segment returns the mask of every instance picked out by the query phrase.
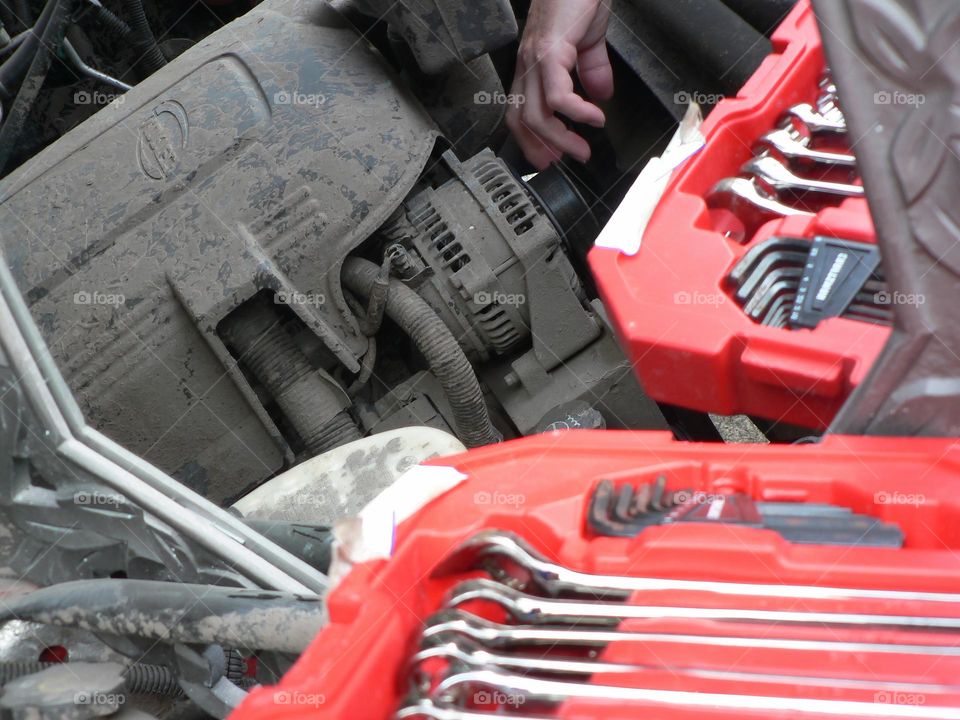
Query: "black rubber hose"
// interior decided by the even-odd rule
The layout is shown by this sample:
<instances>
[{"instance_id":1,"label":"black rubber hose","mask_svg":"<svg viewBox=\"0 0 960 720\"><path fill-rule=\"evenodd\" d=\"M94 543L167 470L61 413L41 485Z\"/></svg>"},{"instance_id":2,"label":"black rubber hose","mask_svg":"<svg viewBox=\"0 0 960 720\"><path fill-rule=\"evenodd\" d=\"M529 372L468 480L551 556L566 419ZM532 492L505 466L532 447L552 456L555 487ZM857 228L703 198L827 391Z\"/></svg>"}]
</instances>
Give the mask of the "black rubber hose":
<instances>
[{"instance_id":1,"label":"black rubber hose","mask_svg":"<svg viewBox=\"0 0 960 720\"><path fill-rule=\"evenodd\" d=\"M240 648L300 654L325 624L324 604L320 597L278 592L147 580L107 579L72 581L43 588L6 602L0 612L0 622L16 619L55 626L78 628L97 633L145 638L168 643L215 644L228 648Z\"/></svg>"},{"instance_id":2,"label":"black rubber hose","mask_svg":"<svg viewBox=\"0 0 960 720\"><path fill-rule=\"evenodd\" d=\"M13 8L18 20L24 28L29 28L33 24L29 6L27 0L13 0Z\"/></svg>"},{"instance_id":3,"label":"black rubber hose","mask_svg":"<svg viewBox=\"0 0 960 720\"><path fill-rule=\"evenodd\" d=\"M142 54L142 61L151 74L166 66L167 61L160 48L147 19L142 0L124 0L123 6L133 33L132 37L137 47L138 52Z\"/></svg>"},{"instance_id":4,"label":"black rubber hose","mask_svg":"<svg viewBox=\"0 0 960 720\"><path fill-rule=\"evenodd\" d=\"M116 38L122 40L128 40L132 38L133 30L127 23L107 8L101 5L93 5L91 8L94 18L112 35Z\"/></svg>"},{"instance_id":5,"label":"black rubber hose","mask_svg":"<svg viewBox=\"0 0 960 720\"><path fill-rule=\"evenodd\" d=\"M734 94L742 87L772 49L770 42L747 22L719 0L631 0L646 19L658 27L695 62L704 70L712 74L727 93Z\"/></svg>"},{"instance_id":6,"label":"black rubber hose","mask_svg":"<svg viewBox=\"0 0 960 720\"><path fill-rule=\"evenodd\" d=\"M224 339L234 350L238 358L268 391L303 441L307 448L314 456L362 437L361 432L346 410L349 400L346 395L315 370L289 333L280 324L279 318L270 306L255 300L243 305L228 316L221 325L220 332Z\"/></svg>"},{"instance_id":7,"label":"black rubber hose","mask_svg":"<svg viewBox=\"0 0 960 720\"><path fill-rule=\"evenodd\" d=\"M386 315L408 335L427 361L431 370L442 385L453 411L457 434L468 447L477 447L498 442L503 438L491 423L475 371L452 333L430 306L412 290L395 279L391 279L387 296ZM348 290L364 299L368 298L380 273L380 268L372 262L359 258L347 258L342 269L342 283Z\"/></svg>"},{"instance_id":8,"label":"black rubber hose","mask_svg":"<svg viewBox=\"0 0 960 720\"><path fill-rule=\"evenodd\" d=\"M170 669L163 666L137 663L125 667L123 673L126 679L126 691L132 695L148 695L172 698L178 698L183 694L176 677ZM31 661L0 661L0 686L4 686L14 680L60 665L60 663Z\"/></svg>"},{"instance_id":9,"label":"black rubber hose","mask_svg":"<svg viewBox=\"0 0 960 720\"><path fill-rule=\"evenodd\" d=\"M0 92L8 92L11 87L12 76L21 55L33 47L35 51L24 78L0 129L0 173L4 172L49 71L55 53L60 47L76 0L50 0L37 22L37 27L0 69ZM9 65L11 74L6 74Z\"/></svg>"},{"instance_id":10,"label":"black rubber hose","mask_svg":"<svg viewBox=\"0 0 960 720\"><path fill-rule=\"evenodd\" d=\"M64 15L62 0L48 0L35 26L25 34L23 40L11 56L0 67L0 93L6 98L13 97L18 87L25 77L38 56L39 50L45 50L49 53L48 41L51 30L51 20L57 15Z\"/></svg>"}]
</instances>

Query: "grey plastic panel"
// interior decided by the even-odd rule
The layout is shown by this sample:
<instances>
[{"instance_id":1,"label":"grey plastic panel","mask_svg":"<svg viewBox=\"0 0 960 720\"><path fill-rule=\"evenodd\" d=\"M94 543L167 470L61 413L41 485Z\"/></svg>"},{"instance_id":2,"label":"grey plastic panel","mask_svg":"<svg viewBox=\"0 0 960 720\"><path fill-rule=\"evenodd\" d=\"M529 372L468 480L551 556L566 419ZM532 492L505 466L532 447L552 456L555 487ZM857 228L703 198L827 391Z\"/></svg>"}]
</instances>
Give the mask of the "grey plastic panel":
<instances>
[{"instance_id":1,"label":"grey plastic panel","mask_svg":"<svg viewBox=\"0 0 960 720\"><path fill-rule=\"evenodd\" d=\"M94 427L217 501L227 500L280 468L291 455L215 336L216 324L233 308L263 288L324 299L291 306L345 366L356 369L356 357L365 347L345 307L338 281L341 260L386 219L415 183L435 143L435 127L414 99L392 77L380 58L323 2L272 1L215 33L9 176L0 187L0 225L4 252L18 284L84 413Z\"/></svg>"}]
</instances>

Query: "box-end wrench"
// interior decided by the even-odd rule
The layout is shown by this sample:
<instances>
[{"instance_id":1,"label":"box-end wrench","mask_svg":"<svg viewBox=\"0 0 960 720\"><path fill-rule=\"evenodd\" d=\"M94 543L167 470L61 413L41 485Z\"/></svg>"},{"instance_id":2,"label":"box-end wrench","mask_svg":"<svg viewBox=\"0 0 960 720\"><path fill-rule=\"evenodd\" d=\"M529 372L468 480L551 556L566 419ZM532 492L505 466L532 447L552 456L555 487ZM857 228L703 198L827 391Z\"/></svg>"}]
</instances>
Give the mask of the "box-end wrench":
<instances>
[{"instance_id":1,"label":"box-end wrench","mask_svg":"<svg viewBox=\"0 0 960 720\"><path fill-rule=\"evenodd\" d=\"M579 572L547 560L516 534L500 530L487 530L476 534L457 547L438 564L432 573L433 577L442 577L485 568L496 577L508 578L524 590L534 589L552 597L575 593L597 596L609 595L624 598L637 591L689 591L753 597L789 597L801 599L824 599L828 600L863 599L960 603L960 594L950 593L883 590L779 584L767 584L600 575Z\"/></svg>"},{"instance_id":2,"label":"box-end wrench","mask_svg":"<svg viewBox=\"0 0 960 720\"><path fill-rule=\"evenodd\" d=\"M421 636L424 641L440 642L459 637L468 638L488 648L502 649L543 646L553 648L571 647L586 648L601 648L610 643L650 643L799 651L851 653L871 653L960 657L960 645L924 645L762 637L712 635L614 630L599 628L557 628L528 625L505 625L493 622L460 610L443 610L428 620Z\"/></svg>"},{"instance_id":3,"label":"box-end wrench","mask_svg":"<svg viewBox=\"0 0 960 720\"><path fill-rule=\"evenodd\" d=\"M512 675L491 670L480 670L460 673L446 677L431 691L431 698L440 705L453 705L469 699L479 686L532 703L538 702L558 704L568 700L593 700L665 707L718 708L742 711L808 714L817 716L920 719L933 720L960 720L960 708L937 706L785 697L645 689L583 683L575 683Z\"/></svg>"}]
</instances>

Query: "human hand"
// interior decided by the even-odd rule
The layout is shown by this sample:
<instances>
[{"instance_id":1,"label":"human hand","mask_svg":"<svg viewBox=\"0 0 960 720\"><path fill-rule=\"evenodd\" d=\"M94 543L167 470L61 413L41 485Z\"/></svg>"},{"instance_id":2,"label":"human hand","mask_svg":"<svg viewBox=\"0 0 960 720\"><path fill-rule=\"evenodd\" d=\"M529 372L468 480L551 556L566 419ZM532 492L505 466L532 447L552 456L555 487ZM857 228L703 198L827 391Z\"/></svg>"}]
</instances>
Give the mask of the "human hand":
<instances>
[{"instance_id":1,"label":"human hand","mask_svg":"<svg viewBox=\"0 0 960 720\"><path fill-rule=\"evenodd\" d=\"M605 122L604 113L599 107L576 94L572 74L575 69L587 94L594 100L607 100L613 95L613 74L604 39L610 15L609 0L533 0L521 45L511 95L524 99L508 108L506 122L528 160L541 171L567 154L582 162L589 160L591 147L582 137L567 129L556 112L576 122L602 127Z\"/></svg>"}]
</instances>

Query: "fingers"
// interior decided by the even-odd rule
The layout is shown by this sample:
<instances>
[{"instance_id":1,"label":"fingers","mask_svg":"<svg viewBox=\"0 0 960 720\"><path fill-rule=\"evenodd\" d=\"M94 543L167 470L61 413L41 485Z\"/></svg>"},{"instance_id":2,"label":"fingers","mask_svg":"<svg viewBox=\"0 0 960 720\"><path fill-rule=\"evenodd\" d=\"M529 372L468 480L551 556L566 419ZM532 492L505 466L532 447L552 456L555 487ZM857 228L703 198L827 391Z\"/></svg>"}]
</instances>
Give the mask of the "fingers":
<instances>
[{"instance_id":1,"label":"fingers","mask_svg":"<svg viewBox=\"0 0 960 720\"><path fill-rule=\"evenodd\" d=\"M593 99L606 100L612 97L614 90L613 72L608 53L605 38L601 37L599 41L589 47L581 49L578 57L577 68L579 78L584 88Z\"/></svg>"},{"instance_id":2,"label":"fingers","mask_svg":"<svg viewBox=\"0 0 960 720\"><path fill-rule=\"evenodd\" d=\"M530 71L524 80L522 94L524 102L508 111L507 123L529 161L539 169L544 169L552 162L560 160L565 153L582 162L586 162L590 156L590 145L581 137L568 129L560 119L555 116L553 110L546 101L541 70L537 67Z\"/></svg>"},{"instance_id":3,"label":"fingers","mask_svg":"<svg viewBox=\"0 0 960 720\"><path fill-rule=\"evenodd\" d=\"M523 112L526 106L525 102L519 105L511 104L508 108L506 115L506 123L528 161L539 170L544 170L552 163L560 160L562 156L560 152L535 135L523 117ZM518 61L516 76L510 94L519 98L526 98L529 75L522 57Z\"/></svg>"},{"instance_id":4,"label":"fingers","mask_svg":"<svg viewBox=\"0 0 960 720\"><path fill-rule=\"evenodd\" d=\"M587 124L597 127L603 127L605 120L604 112L595 105L588 102L575 93L573 81L568 69L557 63L549 63L542 66L544 94L547 107L554 112L560 113L576 122Z\"/></svg>"},{"instance_id":5,"label":"fingers","mask_svg":"<svg viewBox=\"0 0 960 720\"><path fill-rule=\"evenodd\" d=\"M538 170L544 170L554 162L558 162L562 157L561 153L546 143L527 128L521 116L519 107L513 106L507 111L506 123L528 161Z\"/></svg>"}]
</instances>

